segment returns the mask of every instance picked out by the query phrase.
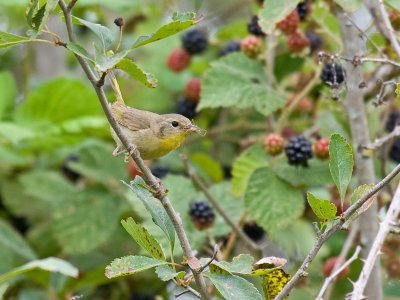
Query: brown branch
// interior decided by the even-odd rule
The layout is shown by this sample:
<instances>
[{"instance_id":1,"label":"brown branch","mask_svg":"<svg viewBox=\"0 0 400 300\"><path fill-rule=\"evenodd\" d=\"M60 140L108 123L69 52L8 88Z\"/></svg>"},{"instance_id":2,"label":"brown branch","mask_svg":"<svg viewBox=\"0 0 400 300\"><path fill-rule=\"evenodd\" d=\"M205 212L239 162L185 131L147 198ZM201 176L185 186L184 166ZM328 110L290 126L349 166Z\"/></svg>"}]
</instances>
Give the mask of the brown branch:
<instances>
[{"instance_id":1,"label":"brown branch","mask_svg":"<svg viewBox=\"0 0 400 300\"><path fill-rule=\"evenodd\" d=\"M78 61L95 90L108 121L122 143L128 151L138 167L143 174L142 178L145 180L146 184L153 188L155 191L154 193L161 202L173 224L182 248L184 255L188 258L193 257L193 252L190 245L179 214L175 211L168 197L164 191L162 186L152 174L149 168L145 164L136 146L130 143L126 136L124 134L111 112L105 93L102 86L97 86L98 79L90 67L87 61L79 55L75 54ZM63 0L59 0L59 5L63 12L65 18L68 35L70 42L75 42L75 35L73 29L71 12ZM209 299L204 278L202 274L193 270L192 270L196 283L200 291L201 297L203 299Z\"/></svg>"}]
</instances>

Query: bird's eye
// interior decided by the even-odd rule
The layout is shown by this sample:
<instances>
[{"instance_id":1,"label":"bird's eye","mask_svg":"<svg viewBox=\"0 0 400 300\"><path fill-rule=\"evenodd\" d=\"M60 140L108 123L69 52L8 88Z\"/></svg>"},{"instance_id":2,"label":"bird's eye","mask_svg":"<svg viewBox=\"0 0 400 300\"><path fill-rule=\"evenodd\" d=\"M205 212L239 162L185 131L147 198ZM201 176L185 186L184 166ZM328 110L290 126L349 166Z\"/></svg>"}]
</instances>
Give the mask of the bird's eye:
<instances>
[{"instance_id":1,"label":"bird's eye","mask_svg":"<svg viewBox=\"0 0 400 300\"><path fill-rule=\"evenodd\" d=\"M171 125L174 127L176 127L180 124L176 121L172 121Z\"/></svg>"}]
</instances>

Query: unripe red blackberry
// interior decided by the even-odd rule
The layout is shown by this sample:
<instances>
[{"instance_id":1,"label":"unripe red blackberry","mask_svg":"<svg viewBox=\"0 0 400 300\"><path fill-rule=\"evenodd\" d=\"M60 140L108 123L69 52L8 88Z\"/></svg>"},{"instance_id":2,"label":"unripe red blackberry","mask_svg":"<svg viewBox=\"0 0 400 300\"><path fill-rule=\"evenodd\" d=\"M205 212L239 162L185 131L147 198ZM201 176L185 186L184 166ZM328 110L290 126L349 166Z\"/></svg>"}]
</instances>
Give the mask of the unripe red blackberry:
<instances>
[{"instance_id":1,"label":"unripe red blackberry","mask_svg":"<svg viewBox=\"0 0 400 300\"><path fill-rule=\"evenodd\" d=\"M176 108L176 113L179 114L180 114L188 118L189 119L193 119L196 115L196 111L197 103L193 101L189 100L185 98L182 98L178 100Z\"/></svg>"},{"instance_id":2,"label":"unripe red blackberry","mask_svg":"<svg viewBox=\"0 0 400 300\"><path fill-rule=\"evenodd\" d=\"M296 10L298 14L301 21L304 21L306 19L308 11L308 7L307 2L308 1L304 0L298 4L296 8Z\"/></svg>"},{"instance_id":3,"label":"unripe red blackberry","mask_svg":"<svg viewBox=\"0 0 400 300\"><path fill-rule=\"evenodd\" d=\"M187 68L190 63L191 59L191 55L185 49L181 48L178 48L173 50L170 54L168 58L167 64L169 69L175 72L180 72L185 69Z\"/></svg>"},{"instance_id":4,"label":"unripe red blackberry","mask_svg":"<svg viewBox=\"0 0 400 300\"><path fill-rule=\"evenodd\" d=\"M262 43L261 39L255 36L251 35L243 39L240 44L241 51L251 58L255 58L261 53Z\"/></svg>"},{"instance_id":5,"label":"unripe red blackberry","mask_svg":"<svg viewBox=\"0 0 400 300\"><path fill-rule=\"evenodd\" d=\"M312 146L310 141L303 136L299 135L290 139L285 148L285 153L287 157L289 164L297 166L299 165L304 167L308 167L308 160L312 158L313 154L312 153Z\"/></svg>"},{"instance_id":6,"label":"unripe red blackberry","mask_svg":"<svg viewBox=\"0 0 400 300\"><path fill-rule=\"evenodd\" d=\"M337 260L340 258L336 256L337 257L332 257L330 258L324 263L323 268L323 273L325 277L328 277L332 272ZM351 268L347 267L338 275L338 279L342 279L346 277L350 270L350 269ZM344 260L339 263L342 264L345 262Z\"/></svg>"},{"instance_id":7,"label":"unripe red blackberry","mask_svg":"<svg viewBox=\"0 0 400 300\"><path fill-rule=\"evenodd\" d=\"M193 78L187 82L185 89L185 95L186 99L190 100L194 102L198 102L200 98L201 86L201 80L198 78Z\"/></svg>"},{"instance_id":8,"label":"unripe red blackberry","mask_svg":"<svg viewBox=\"0 0 400 300\"><path fill-rule=\"evenodd\" d=\"M300 20L299 16L296 10L295 10L292 12L284 19L278 23L277 24L277 28L279 28L283 33L288 34L293 33L298 28Z\"/></svg>"},{"instance_id":9,"label":"unripe red blackberry","mask_svg":"<svg viewBox=\"0 0 400 300\"><path fill-rule=\"evenodd\" d=\"M225 46L221 49L220 54L222 56L224 56L234 52L239 52L241 51L240 46L240 42L238 41L233 40L224 45Z\"/></svg>"},{"instance_id":10,"label":"unripe red blackberry","mask_svg":"<svg viewBox=\"0 0 400 300\"><path fill-rule=\"evenodd\" d=\"M215 219L215 215L212 208L209 203L203 200L198 200L194 202L193 202L190 207L189 214L191 217L193 222L197 229L202 230L211 227L213 224Z\"/></svg>"},{"instance_id":11,"label":"unripe red blackberry","mask_svg":"<svg viewBox=\"0 0 400 300\"><path fill-rule=\"evenodd\" d=\"M344 79L344 72L340 64L334 63L336 64L330 63L328 63L324 65L324 66L321 73L320 78L325 84L331 86L335 84L339 84L343 83Z\"/></svg>"},{"instance_id":12,"label":"unripe red blackberry","mask_svg":"<svg viewBox=\"0 0 400 300\"><path fill-rule=\"evenodd\" d=\"M329 147L330 139L328 138L321 138L314 143L314 153L316 157L322 160L324 160L329 159Z\"/></svg>"},{"instance_id":13,"label":"unripe red blackberry","mask_svg":"<svg viewBox=\"0 0 400 300\"><path fill-rule=\"evenodd\" d=\"M287 42L289 50L293 53L298 53L300 52L309 45L309 41L305 35L303 35L300 31L296 31L292 33L287 37Z\"/></svg>"},{"instance_id":14,"label":"unripe red blackberry","mask_svg":"<svg viewBox=\"0 0 400 300\"><path fill-rule=\"evenodd\" d=\"M264 140L264 148L267 153L271 155L277 155L281 153L283 151L284 147L284 141L283 137L277 134L269 134Z\"/></svg>"},{"instance_id":15,"label":"unripe red blackberry","mask_svg":"<svg viewBox=\"0 0 400 300\"><path fill-rule=\"evenodd\" d=\"M259 19L257 15L253 15L249 23L247 23L247 28L249 33L256 36L263 37L265 36L265 34L262 30L258 22Z\"/></svg>"},{"instance_id":16,"label":"unripe red blackberry","mask_svg":"<svg viewBox=\"0 0 400 300\"><path fill-rule=\"evenodd\" d=\"M186 32L182 35L182 47L188 52L193 55L202 53L207 47L208 45L208 36L206 31L202 29L196 28Z\"/></svg>"}]
</instances>

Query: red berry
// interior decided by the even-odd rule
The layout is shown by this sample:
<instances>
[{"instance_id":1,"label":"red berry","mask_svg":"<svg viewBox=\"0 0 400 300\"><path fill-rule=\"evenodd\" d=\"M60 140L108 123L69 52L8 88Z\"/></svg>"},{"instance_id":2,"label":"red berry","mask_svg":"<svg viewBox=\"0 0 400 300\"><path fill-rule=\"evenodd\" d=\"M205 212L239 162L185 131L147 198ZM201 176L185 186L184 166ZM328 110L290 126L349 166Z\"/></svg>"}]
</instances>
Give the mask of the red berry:
<instances>
[{"instance_id":1,"label":"red berry","mask_svg":"<svg viewBox=\"0 0 400 300\"><path fill-rule=\"evenodd\" d=\"M198 78L192 78L191 80L187 82L185 90L185 95L186 99L190 100L194 102L198 102L200 98L201 86L201 80Z\"/></svg>"},{"instance_id":2,"label":"red berry","mask_svg":"<svg viewBox=\"0 0 400 300\"><path fill-rule=\"evenodd\" d=\"M322 160L330 159L329 158L329 145L330 141L329 138L321 138L314 143L314 153L316 157Z\"/></svg>"},{"instance_id":3,"label":"red berry","mask_svg":"<svg viewBox=\"0 0 400 300\"><path fill-rule=\"evenodd\" d=\"M282 132L282 136L287 139L288 139L296 135L297 135L297 133L293 128L289 127L284 127L286 128L283 128Z\"/></svg>"},{"instance_id":4,"label":"red berry","mask_svg":"<svg viewBox=\"0 0 400 300\"><path fill-rule=\"evenodd\" d=\"M295 31L288 36L287 39L288 48L289 48L291 52L295 53L299 53L300 52L309 45L309 41L308 38L299 31Z\"/></svg>"},{"instance_id":5,"label":"red berry","mask_svg":"<svg viewBox=\"0 0 400 300\"><path fill-rule=\"evenodd\" d=\"M339 199L335 199L331 201L336 207L337 209L336 216L340 216L348 209L350 205L348 201L345 201L343 204L343 209L342 207L341 200Z\"/></svg>"},{"instance_id":6,"label":"red berry","mask_svg":"<svg viewBox=\"0 0 400 300\"><path fill-rule=\"evenodd\" d=\"M187 68L187 67L190 63L191 59L191 55L187 51L182 48L177 48L172 51L169 56L167 64L169 69L175 72L180 72L185 69Z\"/></svg>"},{"instance_id":7,"label":"red berry","mask_svg":"<svg viewBox=\"0 0 400 300\"><path fill-rule=\"evenodd\" d=\"M283 151L284 145L284 141L283 137L277 134L270 134L265 138L264 143L264 148L267 153L271 155L275 155L279 154Z\"/></svg>"},{"instance_id":8,"label":"red berry","mask_svg":"<svg viewBox=\"0 0 400 300\"><path fill-rule=\"evenodd\" d=\"M338 257L331 257L324 263L323 268L323 273L325 277L328 277L332 272L337 260L340 258ZM342 279L346 277L350 270L349 266L347 266L338 276L339 279ZM341 261L341 265L342 264L346 261Z\"/></svg>"},{"instance_id":9,"label":"red berry","mask_svg":"<svg viewBox=\"0 0 400 300\"><path fill-rule=\"evenodd\" d=\"M132 179L135 179L136 176L140 176L142 175L141 171L137 168L136 164L132 159L129 163L128 167L128 171L129 175Z\"/></svg>"},{"instance_id":10,"label":"red berry","mask_svg":"<svg viewBox=\"0 0 400 300\"><path fill-rule=\"evenodd\" d=\"M307 97L303 97L297 105L296 108L297 111L301 112L310 113L313 111L314 107L314 103L311 99ZM290 105L292 104L294 99L297 95L295 93L289 100L288 105Z\"/></svg>"},{"instance_id":11,"label":"red berry","mask_svg":"<svg viewBox=\"0 0 400 300\"><path fill-rule=\"evenodd\" d=\"M242 40L240 44L241 51L245 53L248 57L253 58L255 58L261 53L262 43L261 39L255 36L251 35Z\"/></svg>"},{"instance_id":12,"label":"red berry","mask_svg":"<svg viewBox=\"0 0 400 300\"><path fill-rule=\"evenodd\" d=\"M295 9L294 11L290 13L287 17L278 23L277 22L277 26L283 33L288 34L293 33L297 29L300 22L300 19L297 11Z\"/></svg>"}]
</instances>

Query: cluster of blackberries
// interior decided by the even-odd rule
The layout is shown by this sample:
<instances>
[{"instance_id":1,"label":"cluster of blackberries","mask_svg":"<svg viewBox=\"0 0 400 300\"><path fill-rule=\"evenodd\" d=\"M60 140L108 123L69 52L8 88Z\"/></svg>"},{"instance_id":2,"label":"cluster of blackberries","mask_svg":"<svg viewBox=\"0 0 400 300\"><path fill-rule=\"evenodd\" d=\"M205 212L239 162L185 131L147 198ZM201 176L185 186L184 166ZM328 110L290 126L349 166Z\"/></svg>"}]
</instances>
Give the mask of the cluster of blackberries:
<instances>
[{"instance_id":1,"label":"cluster of blackberries","mask_svg":"<svg viewBox=\"0 0 400 300\"><path fill-rule=\"evenodd\" d=\"M297 166L300 165L304 167L308 167L308 160L312 158L313 154L311 142L303 136L297 136L292 138L291 138L285 147L285 153L287 157L289 164Z\"/></svg>"},{"instance_id":2,"label":"cluster of blackberries","mask_svg":"<svg viewBox=\"0 0 400 300\"><path fill-rule=\"evenodd\" d=\"M194 202L193 202L190 207L189 214L191 217L193 222L198 229L201 230L208 228L214 223L215 217L215 213L214 215L213 209L207 201L202 200L198 200Z\"/></svg>"},{"instance_id":3,"label":"cluster of blackberries","mask_svg":"<svg viewBox=\"0 0 400 300\"><path fill-rule=\"evenodd\" d=\"M324 84L331 86L336 85L340 85L344 80L344 72L342 66L336 63L326 63L323 67L320 77L320 78Z\"/></svg>"}]
</instances>

